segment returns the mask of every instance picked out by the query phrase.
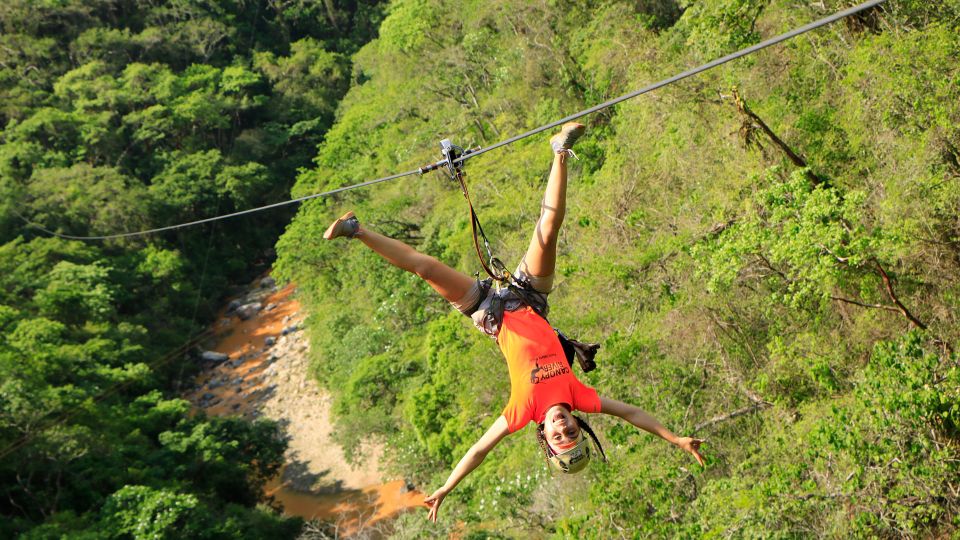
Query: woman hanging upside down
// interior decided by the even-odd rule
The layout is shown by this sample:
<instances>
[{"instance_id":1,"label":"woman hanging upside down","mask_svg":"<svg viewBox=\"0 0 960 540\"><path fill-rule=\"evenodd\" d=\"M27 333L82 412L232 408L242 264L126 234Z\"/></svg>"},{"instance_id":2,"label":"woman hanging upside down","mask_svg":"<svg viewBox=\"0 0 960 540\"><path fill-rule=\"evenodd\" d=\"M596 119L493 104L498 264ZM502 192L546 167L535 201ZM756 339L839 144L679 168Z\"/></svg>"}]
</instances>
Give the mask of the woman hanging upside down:
<instances>
[{"instance_id":1,"label":"woman hanging upside down","mask_svg":"<svg viewBox=\"0 0 960 540\"><path fill-rule=\"evenodd\" d=\"M443 499L468 474L475 469L502 439L533 421L537 423L536 437L550 466L564 473L580 472L590 460L592 450L583 432L589 434L601 456L605 459L600 443L587 423L571 412L602 413L616 416L675 445L690 454L703 466L699 439L677 436L640 408L614 399L599 396L596 391L580 382L573 374L557 335L549 323L527 303L505 294L509 290L486 287L480 282L399 241L386 237L360 225L353 212L348 212L327 228L324 237L329 240L338 237L357 238L394 266L416 274L459 310L471 318L479 329L494 337L507 360L511 383L511 397L503 412L457 464L444 485L424 500L430 507L428 517L435 522ZM550 141L554 156L540 215L528 248L513 278L542 300L542 313L546 313L546 295L552 290L558 235L564 217L567 182L566 160L573 154L571 147L586 129L581 123L566 123ZM502 302L502 318L492 317L493 301Z\"/></svg>"}]
</instances>

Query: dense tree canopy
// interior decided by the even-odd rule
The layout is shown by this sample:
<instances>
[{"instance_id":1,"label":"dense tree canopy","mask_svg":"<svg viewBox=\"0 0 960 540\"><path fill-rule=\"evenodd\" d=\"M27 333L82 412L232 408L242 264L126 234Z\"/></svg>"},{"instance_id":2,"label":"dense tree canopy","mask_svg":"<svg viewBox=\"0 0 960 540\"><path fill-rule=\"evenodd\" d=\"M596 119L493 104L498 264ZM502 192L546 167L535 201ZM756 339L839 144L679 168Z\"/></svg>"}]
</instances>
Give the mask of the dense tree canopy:
<instances>
[{"instance_id":1,"label":"dense tree canopy","mask_svg":"<svg viewBox=\"0 0 960 540\"><path fill-rule=\"evenodd\" d=\"M279 426L270 422L211 419L192 413L175 391L198 367L183 344L208 323L230 286L262 270L290 212L273 212L233 223L98 243L60 240L32 225L67 235L107 235L166 225L274 202L287 197L297 170L308 164L350 82L350 55L375 34L382 12L378 2L220 2L201 0L138 2L122 0L42 2L14 0L0 7L0 344L0 536L128 538L254 538L294 536L300 524L260 505L264 482L278 472L286 444Z\"/></svg>"},{"instance_id":2,"label":"dense tree canopy","mask_svg":"<svg viewBox=\"0 0 960 540\"><path fill-rule=\"evenodd\" d=\"M194 415L175 392L196 366L182 348L210 319L231 286L276 260L275 275L296 282L307 310L315 375L333 394L338 439L356 460L370 438L386 444L389 469L427 488L437 485L504 407L509 382L495 346L419 281L350 243L318 241L328 222L349 207L370 225L471 274L476 271L469 218L458 189L442 176L408 178L304 205L297 212L279 211L150 236L89 243L56 238L38 228L71 235L106 235L203 218L402 171L436 160L437 141L447 137L464 146L488 145L852 5L852 0L465 1L433 0L261 0L255 1L7 0L0 10L0 536L32 538L280 538L297 536L301 525L264 504L262 485L278 471L286 444L276 423ZM510 437L447 500L439 526L410 513L395 524L397 537L455 534L459 537L949 537L960 531L960 358L960 64L960 3L890 0L881 7L591 116L574 165L550 321L574 336L602 340L598 370L581 377L601 393L647 408L674 431L706 437L707 469L692 469L684 456L621 422L595 421L611 460L571 479L549 476L530 434ZM473 159L466 164L473 197L498 256L509 262L523 253L551 158L544 134Z\"/></svg>"},{"instance_id":3,"label":"dense tree canopy","mask_svg":"<svg viewBox=\"0 0 960 540\"><path fill-rule=\"evenodd\" d=\"M531 435L510 437L445 501L446 527L429 528L429 534L582 537L950 536L958 531L958 295L960 247L960 68L956 61L960 3L898 1L590 117L573 170L551 322L575 335L603 339L598 370L583 377L602 394L639 404L676 431L707 437L708 467L694 471L681 454L626 425L597 419L612 460L574 479L548 478ZM813 3L744 0L558 3L394 1L377 38L354 55L355 80L310 169L299 176L295 195L404 170L435 159L438 139L449 137L463 146L493 143L854 4L844 1ZM315 241L330 221L349 207L366 223L471 274L477 270L465 204L451 182L431 175L306 204L278 243L280 273L298 282L308 304L317 375L335 394L341 441L353 450L372 433L390 447L394 469L434 488L499 413L508 396L508 379L496 348L422 284L354 245ZM509 262L521 255L538 208L550 155L544 135L469 160L466 166L474 200L498 256ZM412 515L397 529L406 535L428 534Z\"/></svg>"}]
</instances>

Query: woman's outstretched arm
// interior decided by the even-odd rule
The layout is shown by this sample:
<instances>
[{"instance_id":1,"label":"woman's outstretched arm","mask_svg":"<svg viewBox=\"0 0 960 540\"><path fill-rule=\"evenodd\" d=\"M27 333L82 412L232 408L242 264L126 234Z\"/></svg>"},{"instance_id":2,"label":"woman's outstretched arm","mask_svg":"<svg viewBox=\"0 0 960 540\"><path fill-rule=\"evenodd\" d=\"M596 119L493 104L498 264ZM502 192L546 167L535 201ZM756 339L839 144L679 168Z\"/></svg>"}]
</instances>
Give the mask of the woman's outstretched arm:
<instances>
[{"instance_id":1,"label":"woman's outstretched arm","mask_svg":"<svg viewBox=\"0 0 960 540\"><path fill-rule=\"evenodd\" d=\"M483 461L486 456L509 432L507 421L505 417L501 415L484 434L468 451L454 468L444 485L426 498L425 502L429 507L428 519L436 522L440 505L447 494L454 489L464 477L475 469Z\"/></svg>"},{"instance_id":2,"label":"woman's outstretched arm","mask_svg":"<svg viewBox=\"0 0 960 540\"><path fill-rule=\"evenodd\" d=\"M704 466L703 458L699 451L700 445L704 440L687 437L680 437L673 433L665 427L656 419L638 407L617 400L601 397L601 413L609 414L620 417L643 430L658 436L692 455L700 465Z\"/></svg>"}]
</instances>

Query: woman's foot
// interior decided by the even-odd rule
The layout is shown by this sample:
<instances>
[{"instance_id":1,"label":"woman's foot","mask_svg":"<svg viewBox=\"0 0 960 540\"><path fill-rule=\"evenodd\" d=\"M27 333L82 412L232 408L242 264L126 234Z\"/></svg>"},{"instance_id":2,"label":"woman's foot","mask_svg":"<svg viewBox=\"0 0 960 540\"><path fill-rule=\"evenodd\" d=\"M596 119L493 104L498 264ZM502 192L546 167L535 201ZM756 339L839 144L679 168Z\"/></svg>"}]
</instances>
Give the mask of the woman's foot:
<instances>
[{"instance_id":1,"label":"woman's foot","mask_svg":"<svg viewBox=\"0 0 960 540\"><path fill-rule=\"evenodd\" d=\"M550 143L551 147L555 153L559 153L569 151L577 140L582 136L585 131L585 125L575 122L569 122L562 125L559 133L550 138Z\"/></svg>"},{"instance_id":2,"label":"woman's foot","mask_svg":"<svg viewBox=\"0 0 960 540\"><path fill-rule=\"evenodd\" d=\"M349 211L332 223L325 232L323 236L326 240L331 240L338 237L345 237L352 238L357 235L360 229L360 225L358 220L352 211Z\"/></svg>"}]
</instances>

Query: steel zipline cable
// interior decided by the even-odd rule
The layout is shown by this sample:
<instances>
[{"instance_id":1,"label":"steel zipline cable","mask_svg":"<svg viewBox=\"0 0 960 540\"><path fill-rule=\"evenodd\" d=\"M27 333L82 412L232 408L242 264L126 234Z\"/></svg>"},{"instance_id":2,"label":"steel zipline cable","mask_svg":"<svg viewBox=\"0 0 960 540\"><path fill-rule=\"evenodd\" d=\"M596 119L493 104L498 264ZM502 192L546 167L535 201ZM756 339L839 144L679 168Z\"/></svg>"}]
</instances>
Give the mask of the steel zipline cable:
<instances>
[{"instance_id":1,"label":"steel zipline cable","mask_svg":"<svg viewBox=\"0 0 960 540\"><path fill-rule=\"evenodd\" d=\"M684 72L599 104L579 112L484 148L473 151L455 160L454 164L487 152L502 147L584 116L594 113L617 104L711 69L733 60L740 58L810 31L830 24L844 18L879 5L887 0L871 0L821 19L759 43Z\"/></svg>"},{"instance_id":2,"label":"steel zipline cable","mask_svg":"<svg viewBox=\"0 0 960 540\"><path fill-rule=\"evenodd\" d=\"M48 234L64 239L81 240L105 240L144 235L194 226L249 214L298 203L313 199L327 196L346 191L380 183L419 173L419 169L384 177L327 191L267 205L231 213L173 225L140 231L98 236L77 236L58 233L43 227L24 218L30 226Z\"/></svg>"},{"instance_id":3,"label":"steel zipline cable","mask_svg":"<svg viewBox=\"0 0 960 540\"><path fill-rule=\"evenodd\" d=\"M413 170L276 203L227 214L153 229L102 236L79 236L57 233L20 216L30 226L53 236L65 239L94 241L133 237L194 226L277 208L401 178L445 166L453 166L473 157L510 144L573 120L604 109L627 100L652 91L779 43L884 3L887 0L871 0L793 30L684 72L550 123L484 148L473 150L455 159L443 161ZM209 334L200 334L179 348L166 355L150 367L155 367L171 361L197 341ZM9 446L0 451L0 460L24 446L35 436L36 432L25 434ZM94 404L101 401L129 384L133 381L126 381L113 386L94 398ZM79 411L79 407L71 411L62 411L60 416L39 431L67 421ZM41 416L41 421L57 413L52 411Z\"/></svg>"},{"instance_id":4,"label":"steel zipline cable","mask_svg":"<svg viewBox=\"0 0 960 540\"><path fill-rule=\"evenodd\" d=\"M887 0L871 0L834 14L689 70L581 111L537 128L486 147L470 151L453 160L451 165L455 165L484 153L513 143L576 119L599 111L625 101L711 69L813 30L866 10L885 2ZM140 231L98 236L75 236L55 232L20 216L30 226L48 234L64 239L98 241L145 235L194 226L277 208L372 185L432 170L445 163L441 162L431 166L342 187L293 199L245 210L184 223Z\"/></svg>"}]
</instances>

